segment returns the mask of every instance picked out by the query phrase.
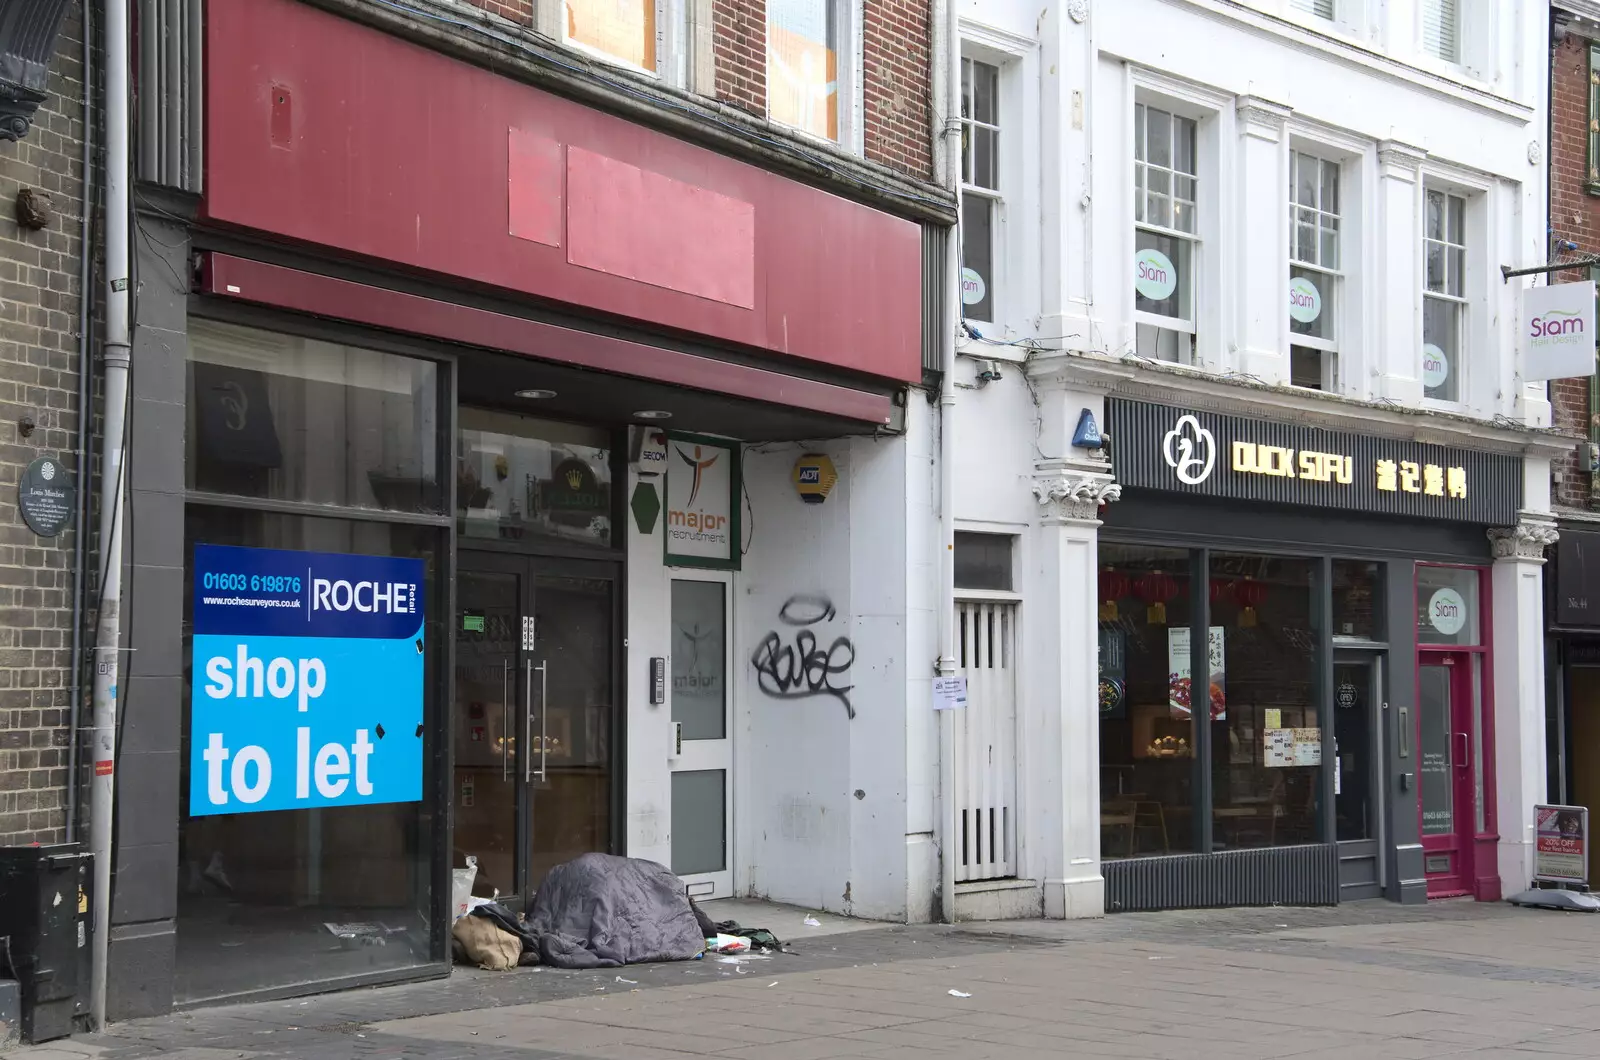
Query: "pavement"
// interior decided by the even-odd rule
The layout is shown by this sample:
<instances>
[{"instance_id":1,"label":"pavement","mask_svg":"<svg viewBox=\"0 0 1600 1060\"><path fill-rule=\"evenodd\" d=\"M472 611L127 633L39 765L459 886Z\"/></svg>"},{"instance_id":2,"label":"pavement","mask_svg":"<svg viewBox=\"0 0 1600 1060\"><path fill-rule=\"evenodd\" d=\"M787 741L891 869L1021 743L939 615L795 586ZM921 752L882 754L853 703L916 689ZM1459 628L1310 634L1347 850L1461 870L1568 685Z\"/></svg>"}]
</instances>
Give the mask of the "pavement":
<instances>
[{"instance_id":1,"label":"pavement","mask_svg":"<svg viewBox=\"0 0 1600 1060\"><path fill-rule=\"evenodd\" d=\"M495 1060L686 1060L696 1057L802 1060L873 1058L1103 1057L1178 1060L1501 1058L1600 1057L1600 916L1526 910L1464 901L1409 907L1362 901L1324 910L1279 908L1121 915L1093 921L875 927L807 937L805 926L768 925L793 939L794 952L732 965L711 960L593 972L526 969L497 974L458 969L449 979L256 1005L212 1008L113 1026L108 1033L0 1054L7 1060Z\"/></svg>"}]
</instances>

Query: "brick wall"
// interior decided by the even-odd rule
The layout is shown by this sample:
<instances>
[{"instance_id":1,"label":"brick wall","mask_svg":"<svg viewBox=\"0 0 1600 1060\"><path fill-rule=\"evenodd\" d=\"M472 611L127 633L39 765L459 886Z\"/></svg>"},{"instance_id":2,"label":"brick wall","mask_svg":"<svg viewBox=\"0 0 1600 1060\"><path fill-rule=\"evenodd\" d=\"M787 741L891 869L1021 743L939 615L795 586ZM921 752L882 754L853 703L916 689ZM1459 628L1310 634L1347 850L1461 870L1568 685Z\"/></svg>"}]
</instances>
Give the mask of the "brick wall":
<instances>
[{"instance_id":1,"label":"brick wall","mask_svg":"<svg viewBox=\"0 0 1600 1060\"><path fill-rule=\"evenodd\" d=\"M534 0L468 0L471 4L490 13L520 24L532 26L534 16Z\"/></svg>"},{"instance_id":2,"label":"brick wall","mask_svg":"<svg viewBox=\"0 0 1600 1060\"><path fill-rule=\"evenodd\" d=\"M52 70L50 97L36 114L34 128L19 143L0 142L0 846L64 840L69 694L73 529L49 540L35 536L16 513L16 485L23 469L38 456L55 456L71 467L75 450L81 197L82 94L80 28L75 14L63 28ZM57 216L43 231L25 231L16 222L14 203L23 186L50 193ZM22 437L17 422L27 415L38 424L31 437Z\"/></svg>"},{"instance_id":3,"label":"brick wall","mask_svg":"<svg viewBox=\"0 0 1600 1060\"><path fill-rule=\"evenodd\" d=\"M714 49L715 89L717 99L759 116L766 116L766 0L713 0Z\"/></svg>"},{"instance_id":4,"label":"brick wall","mask_svg":"<svg viewBox=\"0 0 1600 1060\"><path fill-rule=\"evenodd\" d=\"M1582 253L1600 252L1600 197L1588 193L1589 41L1573 34L1555 48L1552 63L1552 136L1550 148L1551 184L1550 222L1552 239L1575 241ZM1590 420L1588 379L1554 380L1551 385L1554 424L1566 430L1588 433ZM1552 461L1552 499L1558 506L1589 507L1591 502L1588 474L1579 472L1576 451ZM1587 279L1586 272L1554 273L1552 282Z\"/></svg>"},{"instance_id":5,"label":"brick wall","mask_svg":"<svg viewBox=\"0 0 1600 1060\"><path fill-rule=\"evenodd\" d=\"M932 179L930 55L931 51L929 0L863 0L865 155L871 160L918 177Z\"/></svg>"}]
</instances>

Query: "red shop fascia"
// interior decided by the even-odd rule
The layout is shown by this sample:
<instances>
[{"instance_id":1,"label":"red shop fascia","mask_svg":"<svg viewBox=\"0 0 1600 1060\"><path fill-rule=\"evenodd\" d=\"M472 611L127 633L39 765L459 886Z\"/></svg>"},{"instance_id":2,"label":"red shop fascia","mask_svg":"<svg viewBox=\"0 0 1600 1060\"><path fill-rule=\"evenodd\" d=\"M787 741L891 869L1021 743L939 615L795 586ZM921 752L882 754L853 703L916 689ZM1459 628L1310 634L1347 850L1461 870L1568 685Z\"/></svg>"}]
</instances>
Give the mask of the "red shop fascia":
<instances>
[{"instance_id":1,"label":"red shop fascia","mask_svg":"<svg viewBox=\"0 0 1600 1060\"><path fill-rule=\"evenodd\" d=\"M922 380L922 226L916 221L864 205L293 0L210 2L206 21L205 180L199 222L220 237L201 250L201 294L617 374L798 412L849 433L891 424L896 391Z\"/></svg>"}]
</instances>

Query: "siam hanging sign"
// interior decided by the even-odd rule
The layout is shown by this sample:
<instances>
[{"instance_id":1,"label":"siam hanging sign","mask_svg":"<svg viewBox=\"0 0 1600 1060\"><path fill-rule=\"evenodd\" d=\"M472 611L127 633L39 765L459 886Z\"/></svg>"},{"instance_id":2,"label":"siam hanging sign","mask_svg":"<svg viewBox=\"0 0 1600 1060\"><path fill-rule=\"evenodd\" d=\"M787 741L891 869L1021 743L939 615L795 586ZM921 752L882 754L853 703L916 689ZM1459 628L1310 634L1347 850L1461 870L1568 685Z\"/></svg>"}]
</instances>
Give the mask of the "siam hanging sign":
<instances>
[{"instance_id":1,"label":"siam hanging sign","mask_svg":"<svg viewBox=\"0 0 1600 1060\"><path fill-rule=\"evenodd\" d=\"M1521 340L1524 354L1523 378L1529 381L1591 376L1596 373L1596 354L1595 283L1591 281L1534 286L1523 291Z\"/></svg>"},{"instance_id":2,"label":"siam hanging sign","mask_svg":"<svg viewBox=\"0 0 1600 1060\"><path fill-rule=\"evenodd\" d=\"M1515 524L1523 486L1522 460L1517 457L1123 399L1111 399L1106 402L1107 430L1116 441L1111 454L1116 478L1125 487L1177 492L1203 497L1268 502L1495 525Z\"/></svg>"},{"instance_id":3,"label":"siam hanging sign","mask_svg":"<svg viewBox=\"0 0 1600 1060\"><path fill-rule=\"evenodd\" d=\"M664 558L666 565L738 570L741 556L740 547L739 498L741 483L741 463L738 443L723 439L669 433L666 483Z\"/></svg>"},{"instance_id":4,"label":"siam hanging sign","mask_svg":"<svg viewBox=\"0 0 1600 1060\"><path fill-rule=\"evenodd\" d=\"M417 801L422 798L424 663L424 567L420 559L248 548L199 544L194 549L189 811L191 816Z\"/></svg>"}]
</instances>

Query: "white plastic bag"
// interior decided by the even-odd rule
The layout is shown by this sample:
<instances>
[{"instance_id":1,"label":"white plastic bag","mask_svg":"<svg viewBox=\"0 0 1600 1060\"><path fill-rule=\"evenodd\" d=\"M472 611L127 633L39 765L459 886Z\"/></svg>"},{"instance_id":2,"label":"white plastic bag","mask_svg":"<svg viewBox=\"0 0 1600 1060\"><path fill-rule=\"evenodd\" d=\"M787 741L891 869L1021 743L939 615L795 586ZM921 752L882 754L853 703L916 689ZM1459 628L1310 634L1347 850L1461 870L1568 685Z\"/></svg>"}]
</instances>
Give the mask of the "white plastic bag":
<instances>
[{"instance_id":1,"label":"white plastic bag","mask_svg":"<svg viewBox=\"0 0 1600 1060\"><path fill-rule=\"evenodd\" d=\"M471 891L478 871L476 856L465 857L466 867L452 870L452 896L453 920L457 920L466 914L472 908Z\"/></svg>"}]
</instances>

